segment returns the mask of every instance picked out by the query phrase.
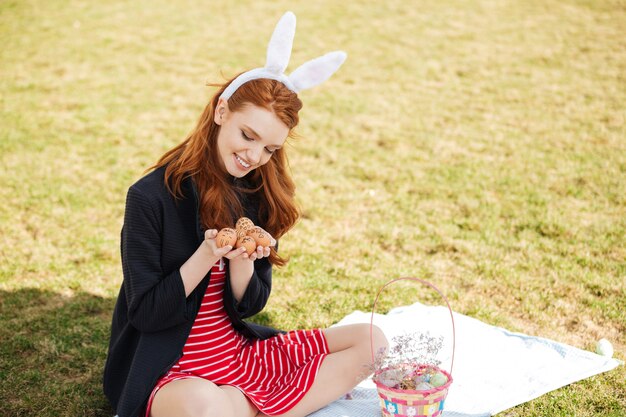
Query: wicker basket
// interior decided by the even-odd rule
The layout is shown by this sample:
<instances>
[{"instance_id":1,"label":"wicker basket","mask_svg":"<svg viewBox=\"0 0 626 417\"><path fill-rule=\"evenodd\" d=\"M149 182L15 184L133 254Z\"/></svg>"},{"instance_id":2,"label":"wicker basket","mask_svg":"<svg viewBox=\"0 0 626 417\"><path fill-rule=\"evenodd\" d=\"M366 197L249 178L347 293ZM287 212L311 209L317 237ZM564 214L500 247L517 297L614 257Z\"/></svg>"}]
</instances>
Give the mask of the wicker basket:
<instances>
[{"instance_id":1,"label":"wicker basket","mask_svg":"<svg viewBox=\"0 0 626 417\"><path fill-rule=\"evenodd\" d=\"M376 303L383 289L394 282L401 280L412 280L421 282L436 290L445 301L449 311L452 323L452 335L453 339L452 348L452 356L450 372L448 372L439 368L430 366L447 377L447 381L444 385L427 390L407 390L391 388L377 381L377 376L389 368L382 369L376 372L373 377L373 381L376 385L383 417L438 417L443 413L444 405L449 388L453 381L451 373L454 362L455 340L455 331L453 314L447 299L436 287L428 282L418 278L412 277L403 277L388 282L380 289L376 297L372 311L370 326L373 327L373 320ZM417 364L409 364L414 367L419 371L427 367L423 365ZM373 338L371 337L372 360L374 360Z\"/></svg>"}]
</instances>

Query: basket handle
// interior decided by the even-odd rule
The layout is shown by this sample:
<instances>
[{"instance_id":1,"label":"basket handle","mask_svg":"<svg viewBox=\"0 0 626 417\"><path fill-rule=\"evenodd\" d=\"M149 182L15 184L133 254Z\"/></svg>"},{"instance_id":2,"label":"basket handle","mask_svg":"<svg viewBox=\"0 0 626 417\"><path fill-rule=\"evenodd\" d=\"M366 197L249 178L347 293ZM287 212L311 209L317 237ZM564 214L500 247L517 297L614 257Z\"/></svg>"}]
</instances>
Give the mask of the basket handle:
<instances>
[{"instance_id":1,"label":"basket handle","mask_svg":"<svg viewBox=\"0 0 626 417\"><path fill-rule=\"evenodd\" d=\"M389 281L380 288L376 296L372 310L370 322L370 342L372 358L373 363L375 359L373 341L373 323L375 308L379 297L383 289L393 283L402 280L411 280L420 282L432 288L442 297L446 304L449 311L452 324L452 355L450 369L450 374L451 376L454 363L455 347L455 326L453 313L447 298L445 296L436 286L422 279L414 277L401 277Z\"/></svg>"}]
</instances>

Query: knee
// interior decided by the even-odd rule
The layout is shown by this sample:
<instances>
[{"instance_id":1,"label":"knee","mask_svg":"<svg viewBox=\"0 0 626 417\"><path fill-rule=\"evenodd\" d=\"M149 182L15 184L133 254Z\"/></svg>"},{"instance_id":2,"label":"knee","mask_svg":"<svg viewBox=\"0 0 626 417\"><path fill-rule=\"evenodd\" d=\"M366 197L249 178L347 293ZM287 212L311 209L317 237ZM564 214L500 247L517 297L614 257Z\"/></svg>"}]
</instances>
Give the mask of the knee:
<instances>
[{"instance_id":1,"label":"knee","mask_svg":"<svg viewBox=\"0 0 626 417\"><path fill-rule=\"evenodd\" d=\"M360 343L356 346L360 346L359 350L363 352L364 357L371 361L373 353L374 357L385 356L388 349L389 344L385 335L381 328L375 325L370 326L369 324L361 326L361 334L359 338Z\"/></svg>"},{"instance_id":2,"label":"knee","mask_svg":"<svg viewBox=\"0 0 626 417\"><path fill-rule=\"evenodd\" d=\"M211 415L210 411L211 405L210 396L206 395L202 396L194 392L190 392L187 397L180 405L180 417L210 417Z\"/></svg>"},{"instance_id":3,"label":"knee","mask_svg":"<svg viewBox=\"0 0 626 417\"><path fill-rule=\"evenodd\" d=\"M371 337L375 355L381 354L386 355L389 345L389 343L383 331L377 326L373 324L371 331Z\"/></svg>"}]
</instances>

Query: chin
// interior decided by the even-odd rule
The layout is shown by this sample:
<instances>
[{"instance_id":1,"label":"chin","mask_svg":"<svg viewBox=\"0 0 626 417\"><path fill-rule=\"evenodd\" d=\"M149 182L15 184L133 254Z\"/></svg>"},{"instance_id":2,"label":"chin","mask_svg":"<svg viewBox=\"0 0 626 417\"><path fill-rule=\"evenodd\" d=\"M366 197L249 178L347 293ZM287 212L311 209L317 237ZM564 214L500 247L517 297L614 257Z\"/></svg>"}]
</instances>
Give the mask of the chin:
<instances>
[{"instance_id":1,"label":"chin","mask_svg":"<svg viewBox=\"0 0 626 417\"><path fill-rule=\"evenodd\" d=\"M251 172L251 170L247 171L244 172L238 169L231 169L233 168L227 170L227 172L232 176L236 178L242 178L244 177Z\"/></svg>"}]
</instances>

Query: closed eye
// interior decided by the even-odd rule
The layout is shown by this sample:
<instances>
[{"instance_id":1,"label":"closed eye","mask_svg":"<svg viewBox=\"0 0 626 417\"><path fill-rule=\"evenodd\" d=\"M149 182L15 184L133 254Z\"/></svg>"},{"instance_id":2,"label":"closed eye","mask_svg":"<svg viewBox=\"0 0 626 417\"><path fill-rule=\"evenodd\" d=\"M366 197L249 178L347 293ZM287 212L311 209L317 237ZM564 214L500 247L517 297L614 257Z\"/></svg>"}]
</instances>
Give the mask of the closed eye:
<instances>
[{"instance_id":1,"label":"closed eye","mask_svg":"<svg viewBox=\"0 0 626 417\"><path fill-rule=\"evenodd\" d=\"M247 141L253 141L254 139L246 135L244 131L242 129L241 133L243 138Z\"/></svg>"},{"instance_id":2,"label":"closed eye","mask_svg":"<svg viewBox=\"0 0 626 417\"><path fill-rule=\"evenodd\" d=\"M254 141L255 139L246 135L246 133L242 130L241 129L241 134L244 140L249 141ZM275 150L271 150L266 147L264 149L267 153L271 155L272 154L276 151Z\"/></svg>"}]
</instances>

